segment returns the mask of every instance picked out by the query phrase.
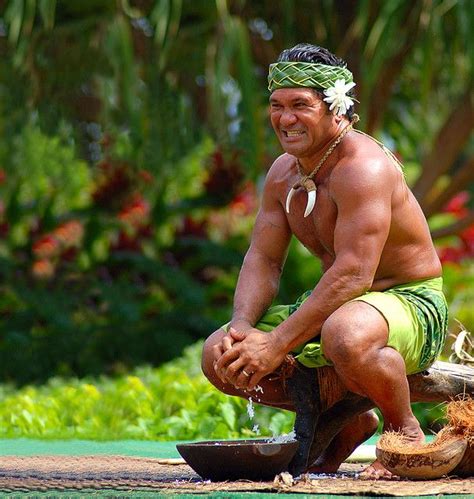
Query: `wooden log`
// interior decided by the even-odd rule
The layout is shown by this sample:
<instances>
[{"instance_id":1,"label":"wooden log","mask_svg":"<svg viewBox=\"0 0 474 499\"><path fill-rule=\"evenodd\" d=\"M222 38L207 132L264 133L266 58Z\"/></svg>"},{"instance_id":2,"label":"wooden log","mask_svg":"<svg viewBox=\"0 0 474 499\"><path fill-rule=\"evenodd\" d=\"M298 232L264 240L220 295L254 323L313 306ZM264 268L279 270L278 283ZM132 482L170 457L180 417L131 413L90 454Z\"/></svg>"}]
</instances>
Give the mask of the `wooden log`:
<instances>
[{"instance_id":1,"label":"wooden log","mask_svg":"<svg viewBox=\"0 0 474 499\"><path fill-rule=\"evenodd\" d=\"M310 369L298 364L292 375L287 381L288 392L294 404L296 413L295 428L296 439L300 442L299 449L289 466L289 470L295 477L302 473L321 456L333 439L352 418L374 407L373 401L347 391L332 367L328 368ZM433 366L423 372L408 376L412 402L443 402L451 400L460 395L469 395L474 397L474 368L443 362L436 362Z\"/></svg>"},{"instance_id":2,"label":"wooden log","mask_svg":"<svg viewBox=\"0 0 474 499\"><path fill-rule=\"evenodd\" d=\"M437 361L426 371L408 376L412 401L417 402L439 402L448 401L460 395L469 395L474 397L474 368L468 366Z\"/></svg>"}]
</instances>

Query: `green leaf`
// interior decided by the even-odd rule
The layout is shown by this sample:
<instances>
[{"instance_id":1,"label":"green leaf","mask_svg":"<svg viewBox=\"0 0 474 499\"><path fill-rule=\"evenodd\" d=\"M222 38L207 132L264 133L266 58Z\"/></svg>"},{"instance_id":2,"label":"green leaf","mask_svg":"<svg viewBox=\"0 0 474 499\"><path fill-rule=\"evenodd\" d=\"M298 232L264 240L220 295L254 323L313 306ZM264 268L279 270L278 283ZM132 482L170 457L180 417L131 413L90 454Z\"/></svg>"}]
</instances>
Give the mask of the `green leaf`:
<instances>
[{"instance_id":1,"label":"green leaf","mask_svg":"<svg viewBox=\"0 0 474 499\"><path fill-rule=\"evenodd\" d=\"M159 68L164 69L166 62L168 53L177 35L179 30L182 7L182 0L158 0L150 16L150 19L155 26L155 33L154 40L160 50L159 55Z\"/></svg>"},{"instance_id":2,"label":"green leaf","mask_svg":"<svg viewBox=\"0 0 474 499\"><path fill-rule=\"evenodd\" d=\"M22 27L22 36L26 38L30 37L33 29L36 12L36 0L26 0L25 5L23 20Z\"/></svg>"},{"instance_id":3,"label":"green leaf","mask_svg":"<svg viewBox=\"0 0 474 499\"><path fill-rule=\"evenodd\" d=\"M221 403L219 407L223 417L226 423L230 430L235 430L236 420L236 415L234 406L229 402L223 402L225 403Z\"/></svg>"},{"instance_id":4,"label":"green leaf","mask_svg":"<svg viewBox=\"0 0 474 499\"><path fill-rule=\"evenodd\" d=\"M54 26L56 7L57 0L39 0L39 10L44 26L47 30L51 30Z\"/></svg>"},{"instance_id":5,"label":"green leaf","mask_svg":"<svg viewBox=\"0 0 474 499\"><path fill-rule=\"evenodd\" d=\"M21 412L22 415L24 419L25 419L27 423L31 425L33 421L33 417L31 413L25 409L24 408Z\"/></svg>"},{"instance_id":6,"label":"green leaf","mask_svg":"<svg viewBox=\"0 0 474 499\"><path fill-rule=\"evenodd\" d=\"M9 32L8 37L9 41L13 46L17 45L19 40L22 26L25 7L25 0L19 0L15 1L9 1L4 17L6 22L9 27Z\"/></svg>"}]
</instances>

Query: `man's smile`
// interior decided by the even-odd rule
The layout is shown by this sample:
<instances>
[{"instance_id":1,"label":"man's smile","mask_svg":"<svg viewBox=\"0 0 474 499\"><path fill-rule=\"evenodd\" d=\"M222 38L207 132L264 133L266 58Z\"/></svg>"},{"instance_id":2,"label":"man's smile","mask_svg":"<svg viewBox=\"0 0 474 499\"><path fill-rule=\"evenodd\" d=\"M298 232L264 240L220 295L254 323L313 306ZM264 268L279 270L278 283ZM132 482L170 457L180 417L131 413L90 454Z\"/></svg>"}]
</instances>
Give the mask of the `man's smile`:
<instances>
[{"instance_id":1,"label":"man's smile","mask_svg":"<svg viewBox=\"0 0 474 499\"><path fill-rule=\"evenodd\" d=\"M297 137L303 135L305 132L301 130L282 130L283 134L287 137Z\"/></svg>"}]
</instances>

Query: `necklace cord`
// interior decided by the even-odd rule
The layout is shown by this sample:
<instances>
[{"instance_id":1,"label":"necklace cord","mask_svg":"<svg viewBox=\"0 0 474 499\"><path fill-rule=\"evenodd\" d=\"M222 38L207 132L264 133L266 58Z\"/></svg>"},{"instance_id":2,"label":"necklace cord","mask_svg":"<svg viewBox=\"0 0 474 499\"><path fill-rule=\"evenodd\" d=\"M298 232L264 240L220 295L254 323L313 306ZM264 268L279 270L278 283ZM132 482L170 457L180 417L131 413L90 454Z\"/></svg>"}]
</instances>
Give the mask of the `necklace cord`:
<instances>
[{"instance_id":1,"label":"necklace cord","mask_svg":"<svg viewBox=\"0 0 474 499\"><path fill-rule=\"evenodd\" d=\"M311 173L307 175L304 174L301 165L297 157L296 161L298 172L301 177L293 186L288 193L286 198L285 209L288 214L290 213L290 207L293 196L298 188L302 187L306 190L308 198L304 214L305 219L312 211L316 202L316 193L317 189L313 178L339 143L340 143L346 134L353 128L353 124L358 121L359 117L355 114L349 125L345 127L333 142Z\"/></svg>"},{"instance_id":2,"label":"necklace cord","mask_svg":"<svg viewBox=\"0 0 474 499\"><path fill-rule=\"evenodd\" d=\"M298 172L303 179L299 182L302 184L305 180L310 179L314 177L337 146L341 142L344 137L353 127L353 126L359 119L358 115L354 115L353 119L351 121L341 132L333 142L329 148L313 170L307 176L303 171L301 164L298 158L296 161Z\"/></svg>"}]
</instances>

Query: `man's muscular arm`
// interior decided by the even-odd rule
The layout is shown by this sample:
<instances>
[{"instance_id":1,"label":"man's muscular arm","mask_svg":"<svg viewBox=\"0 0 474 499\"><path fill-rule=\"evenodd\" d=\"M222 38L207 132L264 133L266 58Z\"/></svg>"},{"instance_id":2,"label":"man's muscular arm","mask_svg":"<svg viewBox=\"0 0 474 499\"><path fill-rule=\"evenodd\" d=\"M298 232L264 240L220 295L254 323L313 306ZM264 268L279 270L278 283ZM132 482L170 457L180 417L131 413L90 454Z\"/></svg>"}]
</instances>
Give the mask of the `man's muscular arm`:
<instances>
[{"instance_id":1,"label":"man's muscular arm","mask_svg":"<svg viewBox=\"0 0 474 499\"><path fill-rule=\"evenodd\" d=\"M278 291L280 278L288 247L291 234L287 222L280 205L276 203L269 192L264 194L264 199L256 221L250 246L246 254L239 276L234 297L233 313L231 326L236 327L239 322L253 327L273 301Z\"/></svg>"},{"instance_id":2,"label":"man's muscular arm","mask_svg":"<svg viewBox=\"0 0 474 499\"><path fill-rule=\"evenodd\" d=\"M275 170L281 169L281 160L277 161L268 173L263 192L261 206L254 227L250 246L245 256L238 280L234 297L233 313L229 328L235 330L238 334L234 337L230 335L225 336L220 344L216 345L214 355L216 360L231 347L235 340L241 340L255 325L271 304L278 291L280 278L287 252L291 234L285 214L276 194L278 188L275 184ZM225 382L223 374L218 372L221 377Z\"/></svg>"},{"instance_id":3,"label":"man's muscular arm","mask_svg":"<svg viewBox=\"0 0 474 499\"><path fill-rule=\"evenodd\" d=\"M239 321L253 327L270 305L277 293L282 270L287 254L291 233L285 214L276 194L278 187L278 178L281 173L282 163L281 159L276 161L268 173L263 190L261 205L256 220L252 234L251 243L243 262L234 296L233 315L231 325L235 327Z\"/></svg>"},{"instance_id":4,"label":"man's muscular arm","mask_svg":"<svg viewBox=\"0 0 474 499\"><path fill-rule=\"evenodd\" d=\"M275 339L283 350L288 351L318 335L325 320L344 303L363 294L371 288L390 229L392 204L391 203L393 188L400 173L375 160L371 165L352 166L335 171L331 180L331 194L338 210L334 236L335 261L322 277L310 296L300 308L274 331Z\"/></svg>"}]
</instances>

